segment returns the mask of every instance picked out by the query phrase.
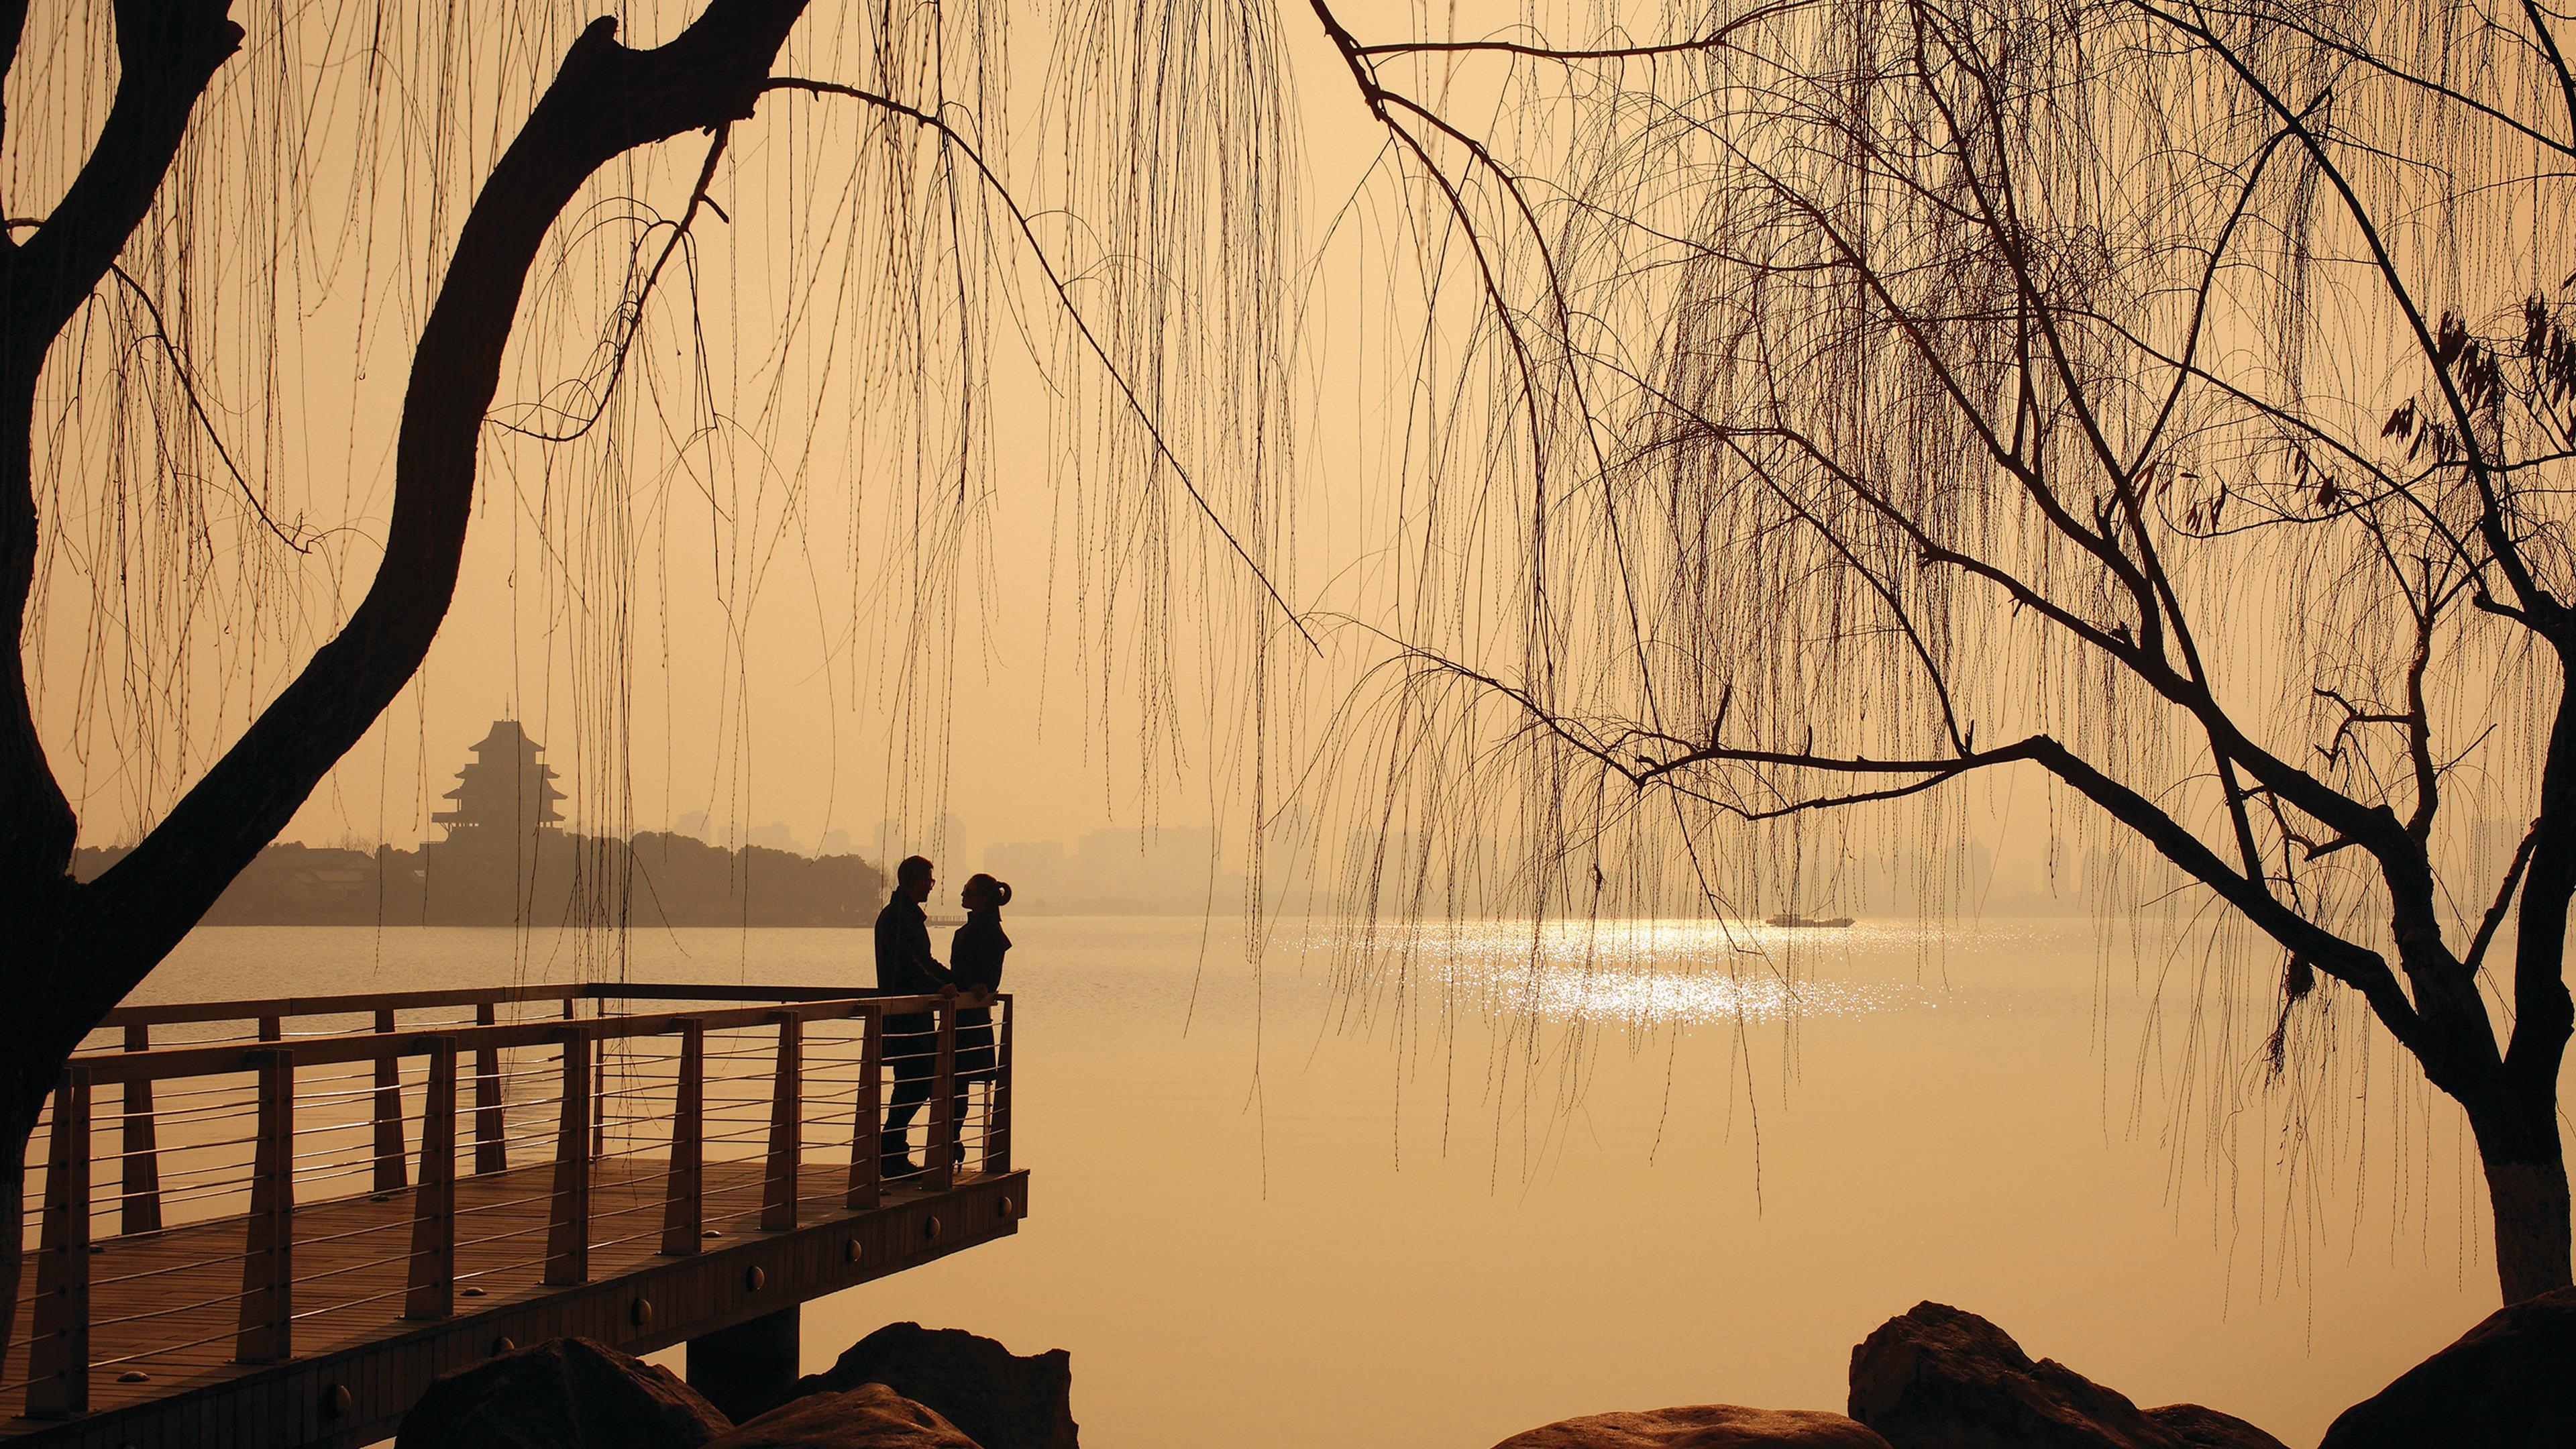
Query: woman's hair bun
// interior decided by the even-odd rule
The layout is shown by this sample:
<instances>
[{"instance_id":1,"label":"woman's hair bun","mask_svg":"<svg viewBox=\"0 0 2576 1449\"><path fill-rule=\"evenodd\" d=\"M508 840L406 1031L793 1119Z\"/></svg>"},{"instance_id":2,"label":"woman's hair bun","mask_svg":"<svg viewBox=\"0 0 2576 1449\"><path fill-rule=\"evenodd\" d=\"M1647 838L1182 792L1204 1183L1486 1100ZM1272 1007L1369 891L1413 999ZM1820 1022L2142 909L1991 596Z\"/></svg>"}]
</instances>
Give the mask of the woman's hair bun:
<instances>
[{"instance_id":1,"label":"woman's hair bun","mask_svg":"<svg viewBox=\"0 0 2576 1449\"><path fill-rule=\"evenodd\" d=\"M976 873L965 885L966 892L983 894L991 897L996 908L1008 905L1013 897L1013 890L1010 884L987 873Z\"/></svg>"}]
</instances>

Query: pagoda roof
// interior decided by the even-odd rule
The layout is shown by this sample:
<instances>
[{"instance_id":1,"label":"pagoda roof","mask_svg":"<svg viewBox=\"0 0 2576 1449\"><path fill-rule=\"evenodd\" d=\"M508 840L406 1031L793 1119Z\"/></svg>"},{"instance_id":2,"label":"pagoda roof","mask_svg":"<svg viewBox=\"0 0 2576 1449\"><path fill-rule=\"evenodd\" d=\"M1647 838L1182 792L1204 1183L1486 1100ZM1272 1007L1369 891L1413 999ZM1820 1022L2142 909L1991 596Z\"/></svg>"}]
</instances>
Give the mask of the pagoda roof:
<instances>
[{"instance_id":1,"label":"pagoda roof","mask_svg":"<svg viewBox=\"0 0 2576 1449\"><path fill-rule=\"evenodd\" d=\"M516 719L495 719L484 738L469 748L479 753L492 749L518 748L524 753L532 753L542 750L543 746L528 735Z\"/></svg>"}]
</instances>

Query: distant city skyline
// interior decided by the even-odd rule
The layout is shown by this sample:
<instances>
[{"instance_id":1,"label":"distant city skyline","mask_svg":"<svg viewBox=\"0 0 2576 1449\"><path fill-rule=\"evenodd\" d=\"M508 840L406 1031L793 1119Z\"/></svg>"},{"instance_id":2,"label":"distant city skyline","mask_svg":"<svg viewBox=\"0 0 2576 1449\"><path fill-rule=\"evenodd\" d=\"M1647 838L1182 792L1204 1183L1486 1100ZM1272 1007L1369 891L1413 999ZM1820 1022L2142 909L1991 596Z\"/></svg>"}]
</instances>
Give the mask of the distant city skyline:
<instances>
[{"instance_id":1,"label":"distant city skyline","mask_svg":"<svg viewBox=\"0 0 2576 1449\"><path fill-rule=\"evenodd\" d=\"M1013 882L1021 910L1104 914L1198 910L1231 915L1247 898L1243 843L1234 833L1200 825L1099 824L1057 835L1031 833L1023 820L1004 816L996 829L950 809L904 821L881 816L863 831L835 825L812 836L784 817L751 823L691 808L661 827L638 820L627 834L660 829L728 849L755 847L817 859L852 855L882 870L907 854L929 854L942 867L943 897L973 871L984 871ZM1922 913L1938 895L1968 914L2048 914L2083 909L2103 880L2103 858L2091 847L2050 858L2033 841L1999 830L2000 842L1968 838L1941 860L1915 845L1895 843L1838 856L1820 853L1816 868L1787 892L1800 898L1739 903L1749 915L1775 909L1831 909L1892 916ZM1302 812L1291 809L1274 823L1267 859L1269 909L1309 910L1362 907L1372 865L1384 891L1407 888L1418 872L1419 839L1406 831L1345 830L1339 852L1320 852ZM1505 849L1479 836L1451 847L1434 866L1436 904L1465 915L1518 914L1514 892L1497 887ZM457 754L458 774L470 773L475 754L518 725L505 718ZM302 839L307 847L376 849L379 842L345 833L334 839ZM615 834L569 813L560 822L573 833ZM420 839L380 842L402 850L432 840L443 827L435 819ZM523 733L517 738L542 752L544 740Z\"/></svg>"}]
</instances>

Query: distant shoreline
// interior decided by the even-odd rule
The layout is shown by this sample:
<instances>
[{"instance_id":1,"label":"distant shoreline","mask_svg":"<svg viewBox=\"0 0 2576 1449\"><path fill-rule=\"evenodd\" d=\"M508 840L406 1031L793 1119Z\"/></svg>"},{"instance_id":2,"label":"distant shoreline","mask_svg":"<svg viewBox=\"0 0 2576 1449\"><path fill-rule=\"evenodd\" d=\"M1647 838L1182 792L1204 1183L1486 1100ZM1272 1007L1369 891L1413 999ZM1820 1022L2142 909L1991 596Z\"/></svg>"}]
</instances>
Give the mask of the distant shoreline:
<instances>
[{"instance_id":1,"label":"distant shoreline","mask_svg":"<svg viewBox=\"0 0 2576 1449\"><path fill-rule=\"evenodd\" d=\"M2015 902L1943 918L1929 917L1910 911L1890 910L1857 919L1855 928L1926 927L1970 930L2008 923L2105 919L2079 902ZM1241 919L1244 914L1235 902L1210 913L1202 903L1167 903L1115 898L1093 898L1053 905L1022 901L1009 909L1010 919L1057 918ZM429 921L347 917L338 919L254 919L237 910L200 922L200 928L276 929L286 927L484 929L517 929L541 926L606 928L608 923L579 920L532 921ZM742 920L693 916L686 920L634 919L624 923L628 929L823 929L856 931L871 928L878 899L872 895L861 908L828 920ZM1827 944L1847 931L1817 932L1764 926L1759 919L1729 917L1733 927L1795 933L1805 945ZM1526 924L1527 915L1475 915L1454 918L1434 917L1412 923L1434 928L1446 924ZM1359 913L1311 908L1298 910L1274 909L1266 918L1350 921ZM958 921L945 916L933 919L933 930L954 928ZM1390 912L1378 918L1388 928L1407 923ZM1558 917L1557 926L1581 925L1580 919ZM1604 918L1605 926L1629 918Z\"/></svg>"},{"instance_id":2,"label":"distant shoreline","mask_svg":"<svg viewBox=\"0 0 2576 1449\"><path fill-rule=\"evenodd\" d=\"M200 923L199 929L274 929L296 927L344 929L355 927L398 929L514 929L533 926L590 926L608 924L582 921L539 922L521 921L435 921L372 919L259 918L237 910ZM1011 917L1117 917L1195 918L1205 913L1202 906L1124 901L1077 902L1060 908L1020 905L1012 907ZM735 921L699 918L682 921L638 919L624 923L630 929L821 929L858 931L872 928L874 909L881 903L870 898L864 918L821 921ZM954 928L960 921L938 917L931 922L933 929ZM1241 915L1237 910L1220 915Z\"/></svg>"}]
</instances>

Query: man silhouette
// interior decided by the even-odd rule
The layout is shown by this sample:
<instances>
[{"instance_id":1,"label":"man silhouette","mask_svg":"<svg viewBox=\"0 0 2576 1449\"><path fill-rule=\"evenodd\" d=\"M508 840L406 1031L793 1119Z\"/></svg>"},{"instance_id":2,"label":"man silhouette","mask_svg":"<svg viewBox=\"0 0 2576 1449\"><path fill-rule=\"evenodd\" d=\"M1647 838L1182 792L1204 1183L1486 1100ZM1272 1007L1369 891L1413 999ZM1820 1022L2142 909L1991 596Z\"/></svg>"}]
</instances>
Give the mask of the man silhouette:
<instances>
[{"instance_id":1,"label":"man silhouette","mask_svg":"<svg viewBox=\"0 0 2576 1449\"><path fill-rule=\"evenodd\" d=\"M935 881L932 861L915 854L898 865L896 889L873 925L878 988L896 995L929 995L954 984L952 975L932 955L923 903L930 897ZM930 1012L903 1012L886 1017L882 1050L896 1078L880 1140L880 1175L889 1181L916 1176L925 1169L910 1160L908 1131L915 1114L931 1093L937 1046L936 1018Z\"/></svg>"}]
</instances>

